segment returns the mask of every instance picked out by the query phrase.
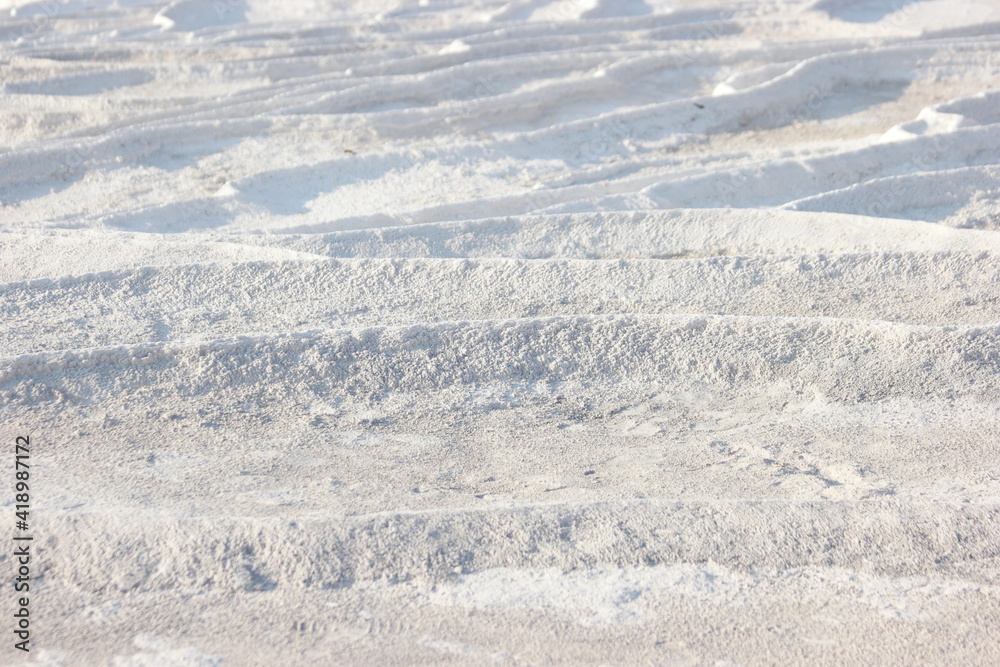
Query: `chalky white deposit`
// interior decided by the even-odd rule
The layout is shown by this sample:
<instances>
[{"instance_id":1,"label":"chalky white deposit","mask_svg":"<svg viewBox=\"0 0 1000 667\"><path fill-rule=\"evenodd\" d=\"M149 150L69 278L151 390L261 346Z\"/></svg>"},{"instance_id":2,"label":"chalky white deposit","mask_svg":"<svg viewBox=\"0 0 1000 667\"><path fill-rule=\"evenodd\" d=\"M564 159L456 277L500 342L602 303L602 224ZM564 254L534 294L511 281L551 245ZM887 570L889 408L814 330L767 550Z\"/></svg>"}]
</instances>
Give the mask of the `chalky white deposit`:
<instances>
[{"instance_id":1,"label":"chalky white deposit","mask_svg":"<svg viewBox=\"0 0 1000 667\"><path fill-rule=\"evenodd\" d=\"M32 653L3 646L0 663L50 665L592 664L998 664L1000 616L1000 7L990 0L786 0L722 3L711 0L202 0L0 1L0 411L3 439L32 436ZM13 523L13 491L5 471L2 499Z\"/></svg>"}]
</instances>

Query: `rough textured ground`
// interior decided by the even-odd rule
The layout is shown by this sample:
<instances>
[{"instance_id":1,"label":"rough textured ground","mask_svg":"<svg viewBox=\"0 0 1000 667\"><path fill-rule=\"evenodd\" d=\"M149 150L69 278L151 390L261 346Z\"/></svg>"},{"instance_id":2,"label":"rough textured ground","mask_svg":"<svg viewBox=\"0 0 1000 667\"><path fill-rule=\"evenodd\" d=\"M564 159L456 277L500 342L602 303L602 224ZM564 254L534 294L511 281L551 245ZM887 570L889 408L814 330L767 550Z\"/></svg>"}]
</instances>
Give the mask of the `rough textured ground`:
<instances>
[{"instance_id":1,"label":"rough textured ground","mask_svg":"<svg viewBox=\"0 0 1000 667\"><path fill-rule=\"evenodd\" d=\"M145 1L0 3L0 434L32 436L32 653L14 652L6 624L0 663L60 665L577 664L938 664L991 665L1000 659L1000 13L990 0L836 0L729 3L646 0ZM12 475L4 471L1 502L13 524Z\"/></svg>"}]
</instances>

